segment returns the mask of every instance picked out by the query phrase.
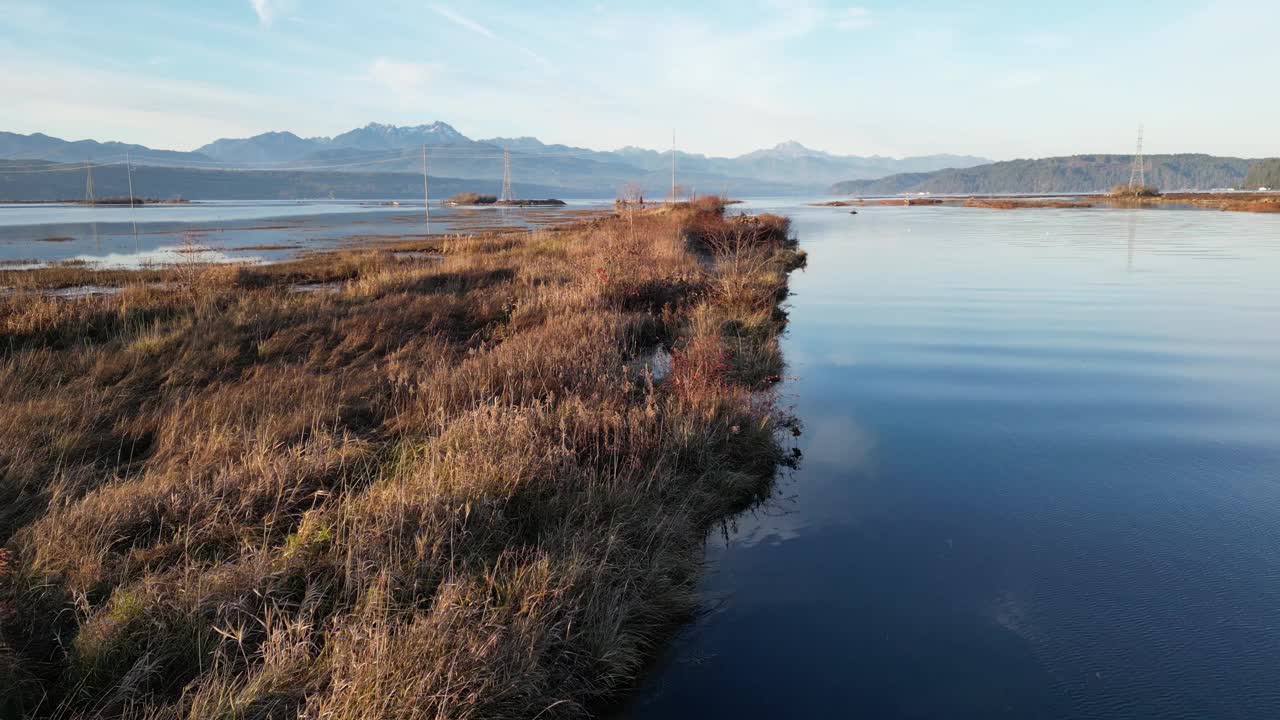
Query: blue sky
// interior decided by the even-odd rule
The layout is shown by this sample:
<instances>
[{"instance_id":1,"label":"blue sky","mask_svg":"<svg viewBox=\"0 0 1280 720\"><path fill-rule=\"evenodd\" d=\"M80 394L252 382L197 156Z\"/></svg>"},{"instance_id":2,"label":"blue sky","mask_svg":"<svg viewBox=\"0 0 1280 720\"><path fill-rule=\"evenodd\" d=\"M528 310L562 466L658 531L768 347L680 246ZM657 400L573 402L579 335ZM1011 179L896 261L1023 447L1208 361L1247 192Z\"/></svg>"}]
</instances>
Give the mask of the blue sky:
<instances>
[{"instance_id":1,"label":"blue sky","mask_svg":"<svg viewBox=\"0 0 1280 720\"><path fill-rule=\"evenodd\" d=\"M675 127L683 150L729 156L790 139L838 153L908 155L944 152L979 154L999 159L1090 152L1131 152L1138 122L1146 123L1148 152L1192 151L1247 156L1280 155L1280 95L1267 89L1280 62L1280 4L1272 0L1122 2L794 2L632 3L289 0L211 0L199 3L132 0L0 0L0 130L125 141L188 150L216 138L287 129L304 136L331 135L373 121L411 125L443 119L471 137L534 135L543 140L606 149L629 145L665 148Z\"/></svg>"}]
</instances>

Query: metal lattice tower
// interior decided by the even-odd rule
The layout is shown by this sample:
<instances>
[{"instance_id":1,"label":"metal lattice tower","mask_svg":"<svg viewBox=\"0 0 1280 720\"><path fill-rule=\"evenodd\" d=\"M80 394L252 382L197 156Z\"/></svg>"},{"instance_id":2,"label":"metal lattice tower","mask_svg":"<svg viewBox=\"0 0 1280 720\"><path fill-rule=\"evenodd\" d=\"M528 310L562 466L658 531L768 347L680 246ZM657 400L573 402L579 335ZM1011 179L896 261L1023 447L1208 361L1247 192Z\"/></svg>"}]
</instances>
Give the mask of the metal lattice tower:
<instances>
[{"instance_id":1,"label":"metal lattice tower","mask_svg":"<svg viewBox=\"0 0 1280 720\"><path fill-rule=\"evenodd\" d=\"M1129 183L1129 187L1135 189L1143 188L1146 186L1145 175L1145 161L1143 153L1143 126L1139 124L1137 143L1135 155L1133 161Z\"/></svg>"},{"instance_id":2,"label":"metal lattice tower","mask_svg":"<svg viewBox=\"0 0 1280 720\"><path fill-rule=\"evenodd\" d=\"M96 201L93 178L92 171L92 164L91 160L87 160L85 165L86 171L86 182L85 201L87 205L95 205Z\"/></svg>"},{"instance_id":3,"label":"metal lattice tower","mask_svg":"<svg viewBox=\"0 0 1280 720\"><path fill-rule=\"evenodd\" d=\"M514 200L512 189L511 170L511 158L509 149L504 148L504 173L503 186L501 200L507 202Z\"/></svg>"}]
</instances>

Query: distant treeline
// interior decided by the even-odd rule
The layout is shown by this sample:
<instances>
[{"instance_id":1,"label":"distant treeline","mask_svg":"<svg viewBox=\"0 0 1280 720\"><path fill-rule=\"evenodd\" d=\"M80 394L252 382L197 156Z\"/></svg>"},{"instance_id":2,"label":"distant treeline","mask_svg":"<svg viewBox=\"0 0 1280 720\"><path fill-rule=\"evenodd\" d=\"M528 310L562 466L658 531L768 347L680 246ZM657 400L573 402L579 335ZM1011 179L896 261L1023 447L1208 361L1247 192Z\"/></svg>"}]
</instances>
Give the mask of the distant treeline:
<instances>
[{"instance_id":1,"label":"distant treeline","mask_svg":"<svg viewBox=\"0 0 1280 720\"><path fill-rule=\"evenodd\" d=\"M858 180L836 183L831 192L847 195L888 195L917 192L942 194L1059 193L1103 192L1114 186L1128 182L1133 162L1132 155L1078 155L1074 156L1000 162L964 169L950 169L927 173L899 174L875 180ZM1150 155L1146 159L1146 184L1162 190L1234 188L1243 186L1254 160L1198 154Z\"/></svg>"},{"instance_id":2,"label":"distant treeline","mask_svg":"<svg viewBox=\"0 0 1280 720\"><path fill-rule=\"evenodd\" d=\"M210 170L143 166L134 168L133 189L136 197L168 199L179 198L210 200L280 200L325 198L356 199L421 199L423 195L422 175L410 173L365 173L335 172ZM29 172L42 164L28 160L18 161L0 161L0 201L41 201L85 198L86 175L84 171ZM127 198L129 194L128 177L124 165L95 167L92 175L97 197ZM589 190L516 182L513 190L521 197L592 197ZM457 192L473 190L485 181L432 177L430 183L432 196L441 198Z\"/></svg>"},{"instance_id":3,"label":"distant treeline","mask_svg":"<svg viewBox=\"0 0 1280 720\"><path fill-rule=\"evenodd\" d=\"M1280 189L1280 158L1273 158L1260 161L1251 168L1244 184L1244 189L1256 189L1263 187L1274 189Z\"/></svg>"}]
</instances>

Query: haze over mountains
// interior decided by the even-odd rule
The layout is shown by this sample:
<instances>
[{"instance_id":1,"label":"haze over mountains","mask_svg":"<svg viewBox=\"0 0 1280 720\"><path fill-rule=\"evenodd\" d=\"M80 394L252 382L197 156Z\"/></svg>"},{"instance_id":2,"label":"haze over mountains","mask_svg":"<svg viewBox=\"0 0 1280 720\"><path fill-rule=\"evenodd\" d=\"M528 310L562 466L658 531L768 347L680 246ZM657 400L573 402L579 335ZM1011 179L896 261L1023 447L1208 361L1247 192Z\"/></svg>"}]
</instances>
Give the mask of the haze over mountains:
<instances>
[{"instance_id":1,"label":"haze over mountains","mask_svg":"<svg viewBox=\"0 0 1280 720\"><path fill-rule=\"evenodd\" d=\"M422 173L421 147L428 147L431 179L477 181L473 189L494 192L503 175L503 148L511 152L513 177L518 190L533 187L565 197L613 197L621 186L638 182L647 194L663 197L669 190L671 152L629 147L609 152L542 142L534 137L471 139L445 122L406 127L373 123L335 136L303 138L289 132L270 132L247 138L223 138L189 152L158 150L143 146L85 140L72 142L39 134L28 135L0 132L0 159L106 163L122 161L127 154L136 165L208 170L274 170L325 173L333 182L310 178L305 188L284 184L273 190L271 197L301 197L327 184L337 193L352 184L340 174ZM819 193L838 181L976 165L989 162L983 158L960 155L935 155L900 159L878 156L842 156L807 148L793 141L728 159L683 152L676 153L679 183L688 190L742 195ZM247 196L250 188L239 194L232 177L218 186L223 197ZM176 185L170 195L196 196L184 189L184 174L168 177ZM365 183L373 193L388 183L376 180ZM208 177L193 183L208 191ZM263 192L262 182L256 182L251 192Z\"/></svg>"}]
</instances>

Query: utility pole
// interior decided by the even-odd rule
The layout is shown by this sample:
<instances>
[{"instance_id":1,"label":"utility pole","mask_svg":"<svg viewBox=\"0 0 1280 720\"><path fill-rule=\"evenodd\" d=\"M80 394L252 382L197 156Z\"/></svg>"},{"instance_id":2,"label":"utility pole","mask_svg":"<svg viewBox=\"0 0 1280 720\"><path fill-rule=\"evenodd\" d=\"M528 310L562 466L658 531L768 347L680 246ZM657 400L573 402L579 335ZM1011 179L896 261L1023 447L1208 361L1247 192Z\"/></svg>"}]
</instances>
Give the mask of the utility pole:
<instances>
[{"instance_id":1,"label":"utility pole","mask_svg":"<svg viewBox=\"0 0 1280 720\"><path fill-rule=\"evenodd\" d=\"M674 127L672 132L671 171L671 201L673 204L678 201L677 192L676 157L676 136Z\"/></svg>"},{"instance_id":2,"label":"utility pole","mask_svg":"<svg viewBox=\"0 0 1280 720\"><path fill-rule=\"evenodd\" d=\"M132 211L135 205L134 198L134 194L132 180L132 173L131 154L127 152L126 155L126 163L130 201L130 207Z\"/></svg>"},{"instance_id":3,"label":"utility pole","mask_svg":"<svg viewBox=\"0 0 1280 720\"><path fill-rule=\"evenodd\" d=\"M422 162L423 172L424 194L424 199L425 217L429 227L430 216L429 205L429 192L428 169L428 152L427 145L424 143L422 147Z\"/></svg>"},{"instance_id":4,"label":"utility pole","mask_svg":"<svg viewBox=\"0 0 1280 720\"><path fill-rule=\"evenodd\" d=\"M86 172L86 195L85 199L86 205L92 206L96 204L92 171L92 163L91 159L87 159L85 164Z\"/></svg>"}]
</instances>

